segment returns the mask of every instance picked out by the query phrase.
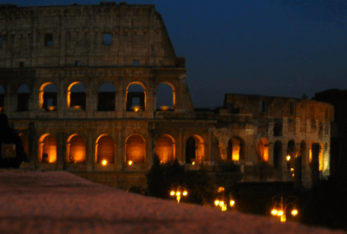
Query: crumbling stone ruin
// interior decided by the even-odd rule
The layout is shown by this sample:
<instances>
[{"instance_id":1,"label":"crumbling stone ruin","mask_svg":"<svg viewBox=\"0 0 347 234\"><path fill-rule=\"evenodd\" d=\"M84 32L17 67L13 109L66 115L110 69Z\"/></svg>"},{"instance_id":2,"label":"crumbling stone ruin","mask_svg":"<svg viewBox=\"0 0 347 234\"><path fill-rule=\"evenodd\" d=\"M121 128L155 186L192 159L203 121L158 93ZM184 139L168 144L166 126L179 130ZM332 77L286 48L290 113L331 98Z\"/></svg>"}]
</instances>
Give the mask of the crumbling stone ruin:
<instances>
[{"instance_id":1,"label":"crumbling stone ruin","mask_svg":"<svg viewBox=\"0 0 347 234\"><path fill-rule=\"evenodd\" d=\"M103 2L99 5L78 5L30 7L19 7L9 4L0 6L0 110L8 115L12 125L20 134L29 162L22 164L23 168L42 170L60 170L110 176L123 188L145 185L145 174L151 166L154 155L158 155L163 164L176 159L189 170L205 169L213 173L221 165L231 163L238 165L242 174L242 181L294 181L307 187L311 186L313 178L329 173L329 150L330 126L334 113L333 107L325 103L303 99L250 95L226 94L223 107L216 110L198 111L194 109L186 82L185 58L177 57L162 18L153 5L133 5Z\"/></svg>"}]
</instances>

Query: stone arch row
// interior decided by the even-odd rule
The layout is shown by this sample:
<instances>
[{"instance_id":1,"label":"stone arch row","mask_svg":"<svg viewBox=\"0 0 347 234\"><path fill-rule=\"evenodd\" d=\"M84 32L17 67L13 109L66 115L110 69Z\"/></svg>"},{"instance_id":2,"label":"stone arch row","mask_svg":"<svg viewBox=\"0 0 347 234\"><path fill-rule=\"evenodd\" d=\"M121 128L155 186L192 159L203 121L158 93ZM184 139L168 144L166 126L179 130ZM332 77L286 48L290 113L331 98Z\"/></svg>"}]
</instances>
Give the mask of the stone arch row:
<instances>
[{"instance_id":1,"label":"stone arch row","mask_svg":"<svg viewBox=\"0 0 347 234\"><path fill-rule=\"evenodd\" d=\"M146 109L146 86L141 82L135 81L129 83L126 87L126 111L137 111ZM111 82L105 82L100 85L97 90L97 111L116 111L116 88ZM39 103L39 108L48 111L55 111L59 109L58 104L58 90L56 85L52 82L46 82L41 85L39 91L38 97ZM81 81L74 81L67 88L66 104L68 108L86 110L87 98L86 89ZM161 82L156 88L157 108L161 110L172 110L175 108L176 96L175 86L169 82ZM17 90L17 104L16 111L30 111L29 103L31 95L31 90L27 84L21 84ZM5 95L5 88L0 84L0 108L4 109Z\"/></svg>"},{"instance_id":2,"label":"stone arch row","mask_svg":"<svg viewBox=\"0 0 347 234\"><path fill-rule=\"evenodd\" d=\"M287 143L277 140L273 143L273 159L272 164L274 165L275 169L279 169L283 168L283 164L286 159L289 167L293 167L295 158L300 157L303 164L312 163L314 153L318 156L318 160L319 172L328 169L329 165L328 159L329 151L329 144L327 143L323 146L322 142L316 142L313 140L309 143L308 154L308 158L306 152L307 146L305 140L300 141L300 145L298 150L296 147L295 141L291 139ZM269 160L269 143L266 138L261 138L258 143L258 155L260 163L272 163ZM283 145L287 144L287 152L283 152Z\"/></svg>"},{"instance_id":3,"label":"stone arch row","mask_svg":"<svg viewBox=\"0 0 347 234\"><path fill-rule=\"evenodd\" d=\"M141 134L130 134L124 141L125 151L124 161L129 165L136 164L144 164L146 160L146 140ZM116 145L112 136L106 133L105 133L98 136L94 143L95 151L93 162L95 164L112 164L116 163ZM72 164L84 164L87 160L87 141L81 134L75 133L69 136L66 140L66 151L64 162ZM53 134L47 133L42 135L41 135L38 141L38 152L37 159L39 163L55 164L58 160L57 149L57 139ZM205 141L200 135L192 135L186 140L185 149L185 163L190 164L200 164L203 162L205 155ZM171 162L176 159L176 141L170 134L163 134L156 139L154 149L155 154L159 159L161 163L166 163ZM22 139L24 148L27 154L30 156L28 139L25 134L20 134Z\"/></svg>"}]
</instances>

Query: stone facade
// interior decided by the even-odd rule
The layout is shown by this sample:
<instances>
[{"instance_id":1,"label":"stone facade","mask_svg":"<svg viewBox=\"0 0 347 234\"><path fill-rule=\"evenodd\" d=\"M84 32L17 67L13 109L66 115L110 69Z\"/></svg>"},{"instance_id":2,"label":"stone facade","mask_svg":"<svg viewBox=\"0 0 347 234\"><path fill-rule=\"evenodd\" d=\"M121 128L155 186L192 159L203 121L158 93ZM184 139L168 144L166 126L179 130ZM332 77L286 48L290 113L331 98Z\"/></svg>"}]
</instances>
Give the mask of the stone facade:
<instances>
[{"instance_id":1,"label":"stone facade","mask_svg":"<svg viewBox=\"0 0 347 234\"><path fill-rule=\"evenodd\" d=\"M171 43L162 18L153 5L133 5L109 3L97 5L84 5L37 7L18 7L11 5L0 5L0 109L8 115L14 128L20 132L30 162L22 166L40 170L66 170L96 177L109 174L119 187L145 186L144 176L152 164L154 154L164 163L176 159L189 170L206 169L212 173L219 170L218 165L235 164L241 167L242 181L291 181L295 179L306 186L311 186L314 165L326 174L329 170L329 148L330 126L334 113L333 106L321 102L299 99L250 95L226 94L223 107L216 110L194 110L186 81L185 58L177 57ZM292 157L286 162L286 156Z\"/></svg>"}]
</instances>

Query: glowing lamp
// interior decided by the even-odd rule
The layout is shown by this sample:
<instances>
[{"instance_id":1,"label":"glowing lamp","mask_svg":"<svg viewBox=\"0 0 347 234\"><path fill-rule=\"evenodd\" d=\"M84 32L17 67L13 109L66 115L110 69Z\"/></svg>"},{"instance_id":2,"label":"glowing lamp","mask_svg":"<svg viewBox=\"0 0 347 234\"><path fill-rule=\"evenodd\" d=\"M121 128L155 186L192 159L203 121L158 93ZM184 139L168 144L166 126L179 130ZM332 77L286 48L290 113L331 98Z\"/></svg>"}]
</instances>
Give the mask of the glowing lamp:
<instances>
[{"instance_id":1,"label":"glowing lamp","mask_svg":"<svg viewBox=\"0 0 347 234\"><path fill-rule=\"evenodd\" d=\"M281 223L286 222L286 216L285 215L281 215L280 222L283 222Z\"/></svg>"},{"instance_id":2,"label":"glowing lamp","mask_svg":"<svg viewBox=\"0 0 347 234\"><path fill-rule=\"evenodd\" d=\"M170 196L175 196L175 191L173 190L170 192Z\"/></svg>"},{"instance_id":3,"label":"glowing lamp","mask_svg":"<svg viewBox=\"0 0 347 234\"><path fill-rule=\"evenodd\" d=\"M189 195L187 194L189 193L185 190L184 190L182 195L185 196Z\"/></svg>"},{"instance_id":4,"label":"glowing lamp","mask_svg":"<svg viewBox=\"0 0 347 234\"><path fill-rule=\"evenodd\" d=\"M290 168L290 171L294 171L294 168Z\"/></svg>"},{"instance_id":5,"label":"glowing lamp","mask_svg":"<svg viewBox=\"0 0 347 234\"><path fill-rule=\"evenodd\" d=\"M290 161L291 157L290 155L287 155L286 160L289 161Z\"/></svg>"},{"instance_id":6,"label":"glowing lamp","mask_svg":"<svg viewBox=\"0 0 347 234\"><path fill-rule=\"evenodd\" d=\"M130 160L128 162L129 167L130 166L134 163Z\"/></svg>"},{"instance_id":7,"label":"glowing lamp","mask_svg":"<svg viewBox=\"0 0 347 234\"><path fill-rule=\"evenodd\" d=\"M74 109L82 109L82 106L78 105L74 105L73 108Z\"/></svg>"},{"instance_id":8,"label":"glowing lamp","mask_svg":"<svg viewBox=\"0 0 347 234\"><path fill-rule=\"evenodd\" d=\"M284 213L283 210L279 210L277 213L278 216L283 216Z\"/></svg>"},{"instance_id":9,"label":"glowing lamp","mask_svg":"<svg viewBox=\"0 0 347 234\"><path fill-rule=\"evenodd\" d=\"M217 198L214 202L215 206L218 206L219 204L219 200Z\"/></svg>"},{"instance_id":10,"label":"glowing lamp","mask_svg":"<svg viewBox=\"0 0 347 234\"><path fill-rule=\"evenodd\" d=\"M291 212L292 215L295 216L298 214L298 210L294 208Z\"/></svg>"},{"instance_id":11,"label":"glowing lamp","mask_svg":"<svg viewBox=\"0 0 347 234\"><path fill-rule=\"evenodd\" d=\"M104 166L106 166L108 162L106 161L108 160L103 159L105 160L102 160L101 164Z\"/></svg>"},{"instance_id":12,"label":"glowing lamp","mask_svg":"<svg viewBox=\"0 0 347 234\"><path fill-rule=\"evenodd\" d=\"M179 192L178 190L176 193L176 196L180 196L181 194L180 190Z\"/></svg>"},{"instance_id":13,"label":"glowing lamp","mask_svg":"<svg viewBox=\"0 0 347 234\"><path fill-rule=\"evenodd\" d=\"M272 215L276 216L278 212L277 209L272 209L271 211L271 215Z\"/></svg>"},{"instance_id":14,"label":"glowing lamp","mask_svg":"<svg viewBox=\"0 0 347 234\"><path fill-rule=\"evenodd\" d=\"M131 108L135 111L133 112L137 112L142 108L140 106L134 106Z\"/></svg>"},{"instance_id":15,"label":"glowing lamp","mask_svg":"<svg viewBox=\"0 0 347 234\"><path fill-rule=\"evenodd\" d=\"M227 210L227 206L225 205L224 204L221 208L222 211L226 211Z\"/></svg>"},{"instance_id":16,"label":"glowing lamp","mask_svg":"<svg viewBox=\"0 0 347 234\"><path fill-rule=\"evenodd\" d=\"M193 160L192 165L195 165L195 161L194 162Z\"/></svg>"},{"instance_id":17,"label":"glowing lamp","mask_svg":"<svg viewBox=\"0 0 347 234\"><path fill-rule=\"evenodd\" d=\"M56 108L56 106L49 106L48 109L50 111L54 111Z\"/></svg>"},{"instance_id":18,"label":"glowing lamp","mask_svg":"<svg viewBox=\"0 0 347 234\"><path fill-rule=\"evenodd\" d=\"M229 203L232 208L235 204L235 200L232 199L232 201L231 199Z\"/></svg>"}]
</instances>

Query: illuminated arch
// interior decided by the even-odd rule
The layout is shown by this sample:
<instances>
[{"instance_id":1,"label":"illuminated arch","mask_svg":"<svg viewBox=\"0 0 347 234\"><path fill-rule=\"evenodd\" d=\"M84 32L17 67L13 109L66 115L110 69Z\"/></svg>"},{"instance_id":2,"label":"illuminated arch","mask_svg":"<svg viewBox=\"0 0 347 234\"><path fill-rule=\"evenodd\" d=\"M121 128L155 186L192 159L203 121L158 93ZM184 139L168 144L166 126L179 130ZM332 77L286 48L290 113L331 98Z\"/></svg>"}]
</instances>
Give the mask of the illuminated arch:
<instances>
[{"instance_id":1,"label":"illuminated arch","mask_svg":"<svg viewBox=\"0 0 347 234\"><path fill-rule=\"evenodd\" d=\"M157 138L155 146L155 153L158 157L161 163L165 163L173 161L175 158L175 142L173 138L169 135L165 134Z\"/></svg>"},{"instance_id":2,"label":"illuminated arch","mask_svg":"<svg viewBox=\"0 0 347 234\"><path fill-rule=\"evenodd\" d=\"M244 150L245 145L244 141L241 137L237 136L234 136L230 139L231 143L231 160L234 161L244 160L245 158L245 152L244 154L245 148Z\"/></svg>"},{"instance_id":3,"label":"illuminated arch","mask_svg":"<svg viewBox=\"0 0 347 234\"><path fill-rule=\"evenodd\" d=\"M156 105L157 109L162 110L172 110L175 108L176 98L176 93L175 88L171 83L167 82L162 82L164 83L159 84L156 90Z\"/></svg>"},{"instance_id":4,"label":"illuminated arch","mask_svg":"<svg viewBox=\"0 0 347 234\"><path fill-rule=\"evenodd\" d=\"M312 162L313 148L313 144L314 146L315 142L313 139L310 143L309 154L309 161L310 165Z\"/></svg>"},{"instance_id":5,"label":"illuminated arch","mask_svg":"<svg viewBox=\"0 0 347 234\"><path fill-rule=\"evenodd\" d=\"M76 133L70 136L67 141L67 156L66 161L69 163L85 163L86 159L86 146L85 139L80 135Z\"/></svg>"},{"instance_id":6,"label":"illuminated arch","mask_svg":"<svg viewBox=\"0 0 347 234\"><path fill-rule=\"evenodd\" d=\"M269 157L269 144L266 138L261 138L259 141L257 150L260 163L268 163Z\"/></svg>"},{"instance_id":7,"label":"illuminated arch","mask_svg":"<svg viewBox=\"0 0 347 234\"><path fill-rule=\"evenodd\" d=\"M100 85L98 89L98 103L97 110L100 111L114 111L115 109L115 98L116 92L115 88L113 84L109 82L108 82Z\"/></svg>"},{"instance_id":8,"label":"illuminated arch","mask_svg":"<svg viewBox=\"0 0 347 234\"><path fill-rule=\"evenodd\" d=\"M134 164L141 164L145 163L146 151L145 141L143 137L137 134L133 134L126 139L125 146L125 153L126 153L125 157L125 161L128 163L130 162Z\"/></svg>"},{"instance_id":9,"label":"illuminated arch","mask_svg":"<svg viewBox=\"0 0 347 234\"><path fill-rule=\"evenodd\" d=\"M39 104L40 108L44 109L48 111L52 111L56 110L57 104L57 89L55 85L51 82L47 82L43 84L42 84L39 90Z\"/></svg>"},{"instance_id":10,"label":"illuminated arch","mask_svg":"<svg viewBox=\"0 0 347 234\"><path fill-rule=\"evenodd\" d=\"M30 89L28 85L27 84L24 84L20 85L17 91L17 111L28 111L29 109L30 91Z\"/></svg>"},{"instance_id":11,"label":"illuminated arch","mask_svg":"<svg viewBox=\"0 0 347 234\"><path fill-rule=\"evenodd\" d=\"M323 171L323 144L321 143L319 143L319 150L318 159L319 167L319 171Z\"/></svg>"},{"instance_id":12,"label":"illuminated arch","mask_svg":"<svg viewBox=\"0 0 347 234\"><path fill-rule=\"evenodd\" d=\"M48 133L43 135L42 135L39 140L38 161L42 163L56 163L57 159L57 149L56 138L50 134Z\"/></svg>"},{"instance_id":13,"label":"illuminated arch","mask_svg":"<svg viewBox=\"0 0 347 234\"><path fill-rule=\"evenodd\" d=\"M96 141L95 148L95 162L99 164L100 162L101 164L102 160L106 160L108 164L109 163L114 163L114 141L112 137L110 135L106 134L101 134Z\"/></svg>"},{"instance_id":14,"label":"illuminated arch","mask_svg":"<svg viewBox=\"0 0 347 234\"><path fill-rule=\"evenodd\" d=\"M72 83L68 86L67 93L67 104L68 108L83 109L85 110L86 108L86 97L85 88L83 84L81 82L77 81Z\"/></svg>"},{"instance_id":15,"label":"illuminated arch","mask_svg":"<svg viewBox=\"0 0 347 234\"><path fill-rule=\"evenodd\" d=\"M129 111L134 111L145 110L146 106L146 88L144 84L140 82L132 82L128 84L126 88L126 110Z\"/></svg>"},{"instance_id":16,"label":"illuminated arch","mask_svg":"<svg viewBox=\"0 0 347 234\"><path fill-rule=\"evenodd\" d=\"M205 154L205 148L204 141L202 137L198 135L191 135L186 141L186 163L189 164L200 164L203 162Z\"/></svg>"}]
</instances>

